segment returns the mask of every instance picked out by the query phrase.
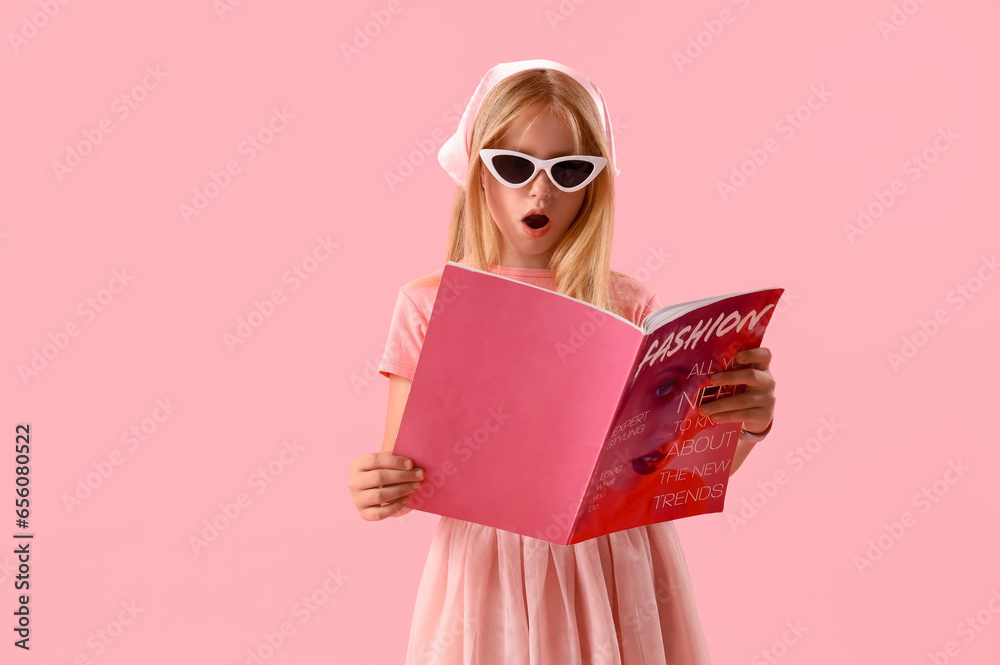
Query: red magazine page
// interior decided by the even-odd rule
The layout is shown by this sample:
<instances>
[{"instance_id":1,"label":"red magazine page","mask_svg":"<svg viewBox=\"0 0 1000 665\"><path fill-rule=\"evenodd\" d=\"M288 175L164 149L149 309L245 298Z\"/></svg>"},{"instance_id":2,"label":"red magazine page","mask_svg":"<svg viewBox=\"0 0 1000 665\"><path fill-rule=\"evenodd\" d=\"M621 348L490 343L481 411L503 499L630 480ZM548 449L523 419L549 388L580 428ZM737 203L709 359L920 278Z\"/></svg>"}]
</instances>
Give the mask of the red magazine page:
<instances>
[{"instance_id":1,"label":"red magazine page","mask_svg":"<svg viewBox=\"0 0 1000 665\"><path fill-rule=\"evenodd\" d=\"M724 298L684 314L649 334L639 350L616 419L605 441L570 542L574 543L610 532L700 514L722 511L740 428L740 423L713 423L709 417L697 414L699 404L742 392L745 386L715 386L707 380L712 373L744 367L734 360L740 350L759 347L767 325L783 289L768 289Z\"/></svg>"}]
</instances>

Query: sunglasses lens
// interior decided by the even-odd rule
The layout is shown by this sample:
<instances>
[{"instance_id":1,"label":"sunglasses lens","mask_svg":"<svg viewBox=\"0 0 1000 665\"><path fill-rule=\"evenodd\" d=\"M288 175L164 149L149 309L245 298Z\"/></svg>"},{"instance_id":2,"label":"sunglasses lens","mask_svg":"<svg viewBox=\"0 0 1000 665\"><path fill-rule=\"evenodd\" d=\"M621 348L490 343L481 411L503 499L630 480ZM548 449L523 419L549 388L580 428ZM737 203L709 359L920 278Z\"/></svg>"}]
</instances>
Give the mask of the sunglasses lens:
<instances>
[{"instance_id":1,"label":"sunglasses lens","mask_svg":"<svg viewBox=\"0 0 1000 665\"><path fill-rule=\"evenodd\" d=\"M551 170L554 178L560 186L569 188L574 187L585 181L591 174L594 170L594 165L590 162L579 160L567 160L554 165Z\"/></svg>"},{"instance_id":2,"label":"sunglasses lens","mask_svg":"<svg viewBox=\"0 0 1000 665\"><path fill-rule=\"evenodd\" d=\"M525 182L532 174L534 170L532 163L521 157L513 155L497 155L493 157L493 165L499 176L511 184L519 184Z\"/></svg>"}]
</instances>

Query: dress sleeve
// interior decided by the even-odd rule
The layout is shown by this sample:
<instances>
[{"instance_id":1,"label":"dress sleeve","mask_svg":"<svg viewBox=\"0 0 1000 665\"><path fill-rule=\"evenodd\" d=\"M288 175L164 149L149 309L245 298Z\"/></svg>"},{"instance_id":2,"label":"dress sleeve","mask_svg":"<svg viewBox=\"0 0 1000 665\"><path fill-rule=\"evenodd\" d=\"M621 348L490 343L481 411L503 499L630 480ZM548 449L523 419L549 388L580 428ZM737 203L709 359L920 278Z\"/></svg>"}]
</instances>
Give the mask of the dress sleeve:
<instances>
[{"instance_id":1,"label":"dress sleeve","mask_svg":"<svg viewBox=\"0 0 1000 665\"><path fill-rule=\"evenodd\" d=\"M399 375L412 380L427 328L427 319L410 296L400 289L398 294L391 320L385 349L378 367L379 373L388 378L390 373Z\"/></svg>"},{"instance_id":2,"label":"dress sleeve","mask_svg":"<svg viewBox=\"0 0 1000 665\"><path fill-rule=\"evenodd\" d=\"M641 325L641 322L645 320L646 317L654 311L664 306L663 305L658 296L654 291L649 301L645 304L644 308L641 312L638 325Z\"/></svg>"}]
</instances>

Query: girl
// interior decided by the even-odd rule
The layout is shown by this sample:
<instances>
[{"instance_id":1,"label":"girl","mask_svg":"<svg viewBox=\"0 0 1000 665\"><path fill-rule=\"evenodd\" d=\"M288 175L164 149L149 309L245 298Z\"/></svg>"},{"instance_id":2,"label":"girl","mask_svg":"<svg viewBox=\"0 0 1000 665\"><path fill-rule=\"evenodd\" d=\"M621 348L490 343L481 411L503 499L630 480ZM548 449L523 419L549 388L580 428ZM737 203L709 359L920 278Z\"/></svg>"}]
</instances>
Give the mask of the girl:
<instances>
[{"instance_id":1,"label":"girl","mask_svg":"<svg viewBox=\"0 0 1000 665\"><path fill-rule=\"evenodd\" d=\"M701 665L711 663L687 566L673 522L624 530L567 546L441 516L419 584L406 659L407 664L511 663L519 665L569 663ZM498 64L485 75L467 107L456 132L441 148L438 159L457 184L446 259L574 297L616 313L638 324L662 304L656 294L637 280L609 268L614 216L614 177L618 175L610 116L599 89L581 73L547 59ZM381 452L362 455L353 460L348 483L355 506L364 520L379 520L408 513L407 496L418 489L424 471L392 451L442 270L403 285L398 294L379 371L390 380L387 420ZM743 351L736 359L747 366L712 376L717 385L747 385L746 392L703 405L700 412L718 420L743 421L733 472L757 441L770 430L775 398L767 348Z\"/></svg>"}]
</instances>

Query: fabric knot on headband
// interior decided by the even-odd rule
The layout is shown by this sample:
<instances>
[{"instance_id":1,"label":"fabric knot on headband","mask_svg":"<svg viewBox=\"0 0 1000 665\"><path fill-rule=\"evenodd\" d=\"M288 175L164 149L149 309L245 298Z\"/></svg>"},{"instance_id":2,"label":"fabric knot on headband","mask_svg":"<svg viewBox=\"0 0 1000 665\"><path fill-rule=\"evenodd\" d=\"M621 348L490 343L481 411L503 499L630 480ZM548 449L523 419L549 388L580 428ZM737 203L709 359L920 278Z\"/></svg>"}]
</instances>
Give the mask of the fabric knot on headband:
<instances>
[{"instance_id":1,"label":"fabric knot on headband","mask_svg":"<svg viewBox=\"0 0 1000 665\"><path fill-rule=\"evenodd\" d=\"M489 70L478 85L463 114L456 131L441 147L438 154L439 162L457 184L465 190L470 160L469 152L473 126L480 106L484 98L495 85L508 76L521 71L536 69L553 69L568 75L581 84L594 101L605 131L609 152L610 164L615 176L619 175L615 153L614 140L610 116L600 90L590 79L579 72L554 61L542 59L535 59L506 63L501 63Z\"/></svg>"}]
</instances>

